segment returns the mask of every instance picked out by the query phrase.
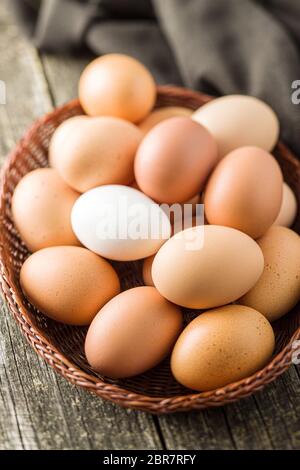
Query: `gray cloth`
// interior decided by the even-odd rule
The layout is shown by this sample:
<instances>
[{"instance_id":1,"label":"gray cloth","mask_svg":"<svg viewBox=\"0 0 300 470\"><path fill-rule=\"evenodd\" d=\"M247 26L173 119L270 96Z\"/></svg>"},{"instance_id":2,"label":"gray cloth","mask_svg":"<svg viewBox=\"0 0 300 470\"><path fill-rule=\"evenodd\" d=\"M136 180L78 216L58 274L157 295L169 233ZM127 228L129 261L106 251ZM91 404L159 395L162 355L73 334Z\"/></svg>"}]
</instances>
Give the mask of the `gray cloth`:
<instances>
[{"instance_id":1,"label":"gray cloth","mask_svg":"<svg viewBox=\"0 0 300 470\"><path fill-rule=\"evenodd\" d=\"M300 0L294 0L18 0L12 0L21 23L26 25L28 31L38 47L53 51L72 49L84 45L88 47L97 55L114 52L126 53L136 57L149 67L159 83L171 83L183 85L216 95L236 93L244 93L262 98L272 106L280 118L283 139L300 155L300 105L293 104L291 99L293 82L300 79Z\"/></svg>"}]
</instances>

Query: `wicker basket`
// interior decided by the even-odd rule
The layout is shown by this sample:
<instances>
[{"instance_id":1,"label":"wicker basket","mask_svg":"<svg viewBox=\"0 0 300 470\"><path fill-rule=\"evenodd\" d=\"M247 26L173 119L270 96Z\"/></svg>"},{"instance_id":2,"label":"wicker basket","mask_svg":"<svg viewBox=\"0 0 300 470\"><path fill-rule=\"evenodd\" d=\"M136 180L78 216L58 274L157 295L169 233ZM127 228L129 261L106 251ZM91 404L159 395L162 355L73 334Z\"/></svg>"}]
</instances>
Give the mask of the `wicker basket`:
<instances>
[{"instance_id":1,"label":"wicker basket","mask_svg":"<svg viewBox=\"0 0 300 470\"><path fill-rule=\"evenodd\" d=\"M276 351L270 363L264 368L250 377L216 390L203 393L196 393L181 386L171 376L168 359L147 373L129 379L113 380L100 376L89 367L84 355L83 347L86 328L69 326L60 324L45 317L26 301L22 293L19 283L19 270L28 253L13 224L11 213L11 198L16 184L26 173L38 167L47 167L47 150L50 137L57 126L65 119L83 113L78 101L72 101L38 120L17 145L8 158L2 172L0 211L0 256L1 284L4 295L10 309L27 339L35 350L54 369L71 382L120 405L156 413L164 413L219 406L249 395L258 390L284 372L290 364L293 352L293 342L300 338L300 305L274 324L276 336ZM211 97L177 87L166 86L158 88L157 106L175 105L189 107L195 109L211 99ZM300 206L300 164L286 146L279 142L275 152L284 174L285 179L295 192ZM141 274L141 265L139 262L113 263L119 273L123 289L135 286L142 285ZM184 313L186 323L196 315L186 309ZM299 215L294 228L299 234L300 222Z\"/></svg>"}]
</instances>

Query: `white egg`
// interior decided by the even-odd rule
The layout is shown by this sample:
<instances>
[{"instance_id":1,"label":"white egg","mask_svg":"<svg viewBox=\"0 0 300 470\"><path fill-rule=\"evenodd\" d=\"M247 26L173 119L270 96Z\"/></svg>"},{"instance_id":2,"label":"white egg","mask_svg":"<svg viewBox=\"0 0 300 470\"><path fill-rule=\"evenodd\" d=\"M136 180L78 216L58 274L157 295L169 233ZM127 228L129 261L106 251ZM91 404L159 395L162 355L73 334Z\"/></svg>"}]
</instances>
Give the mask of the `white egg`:
<instances>
[{"instance_id":1,"label":"white egg","mask_svg":"<svg viewBox=\"0 0 300 470\"><path fill-rule=\"evenodd\" d=\"M144 258L153 255L171 235L171 225L168 217L158 204L135 188L119 185L103 185L88 191L79 197L73 207L71 215L71 220L73 231L83 245L92 251L108 259L123 261L135 260Z\"/></svg>"}]
</instances>

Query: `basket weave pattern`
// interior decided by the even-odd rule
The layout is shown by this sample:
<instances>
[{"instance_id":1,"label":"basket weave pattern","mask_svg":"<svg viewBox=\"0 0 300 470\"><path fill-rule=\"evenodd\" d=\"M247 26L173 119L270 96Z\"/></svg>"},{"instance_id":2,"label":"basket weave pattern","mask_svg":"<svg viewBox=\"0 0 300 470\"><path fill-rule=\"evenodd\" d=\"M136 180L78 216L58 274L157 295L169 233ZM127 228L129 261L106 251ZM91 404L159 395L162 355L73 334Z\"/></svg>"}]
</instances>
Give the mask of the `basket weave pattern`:
<instances>
[{"instance_id":1,"label":"basket weave pattern","mask_svg":"<svg viewBox=\"0 0 300 470\"><path fill-rule=\"evenodd\" d=\"M28 251L20 239L12 221L11 208L11 199L15 186L24 175L35 168L48 166L47 151L51 136L57 126L71 116L83 113L78 101L74 100L36 121L9 156L2 171L0 202L0 257L1 285L4 296L14 317L21 327L23 333L37 353L54 369L71 382L107 399L126 407L134 408L155 413L164 413L219 406L249 395L258 390L284 372L290 364L294 351L292 342L300 338L300 305L296 306L290 313L274 324L276 339L276 351L271 361L266 367L249 377L216 390L203 393L194 392L183 387L174 380L170 372L168 359L147 373L129 379L113 380L100 376L91 369L85 358L83 348L86 328L64 325L46 318L25 299L19 286L19 272L22 264L28 255ZM210 100L208 96L180 88L168 86L158 88L157 106L183 106L195 109ZM279 143L275 150L275 155L281 166L285 179L295 192L300 208L300 163L284 144ZM112 263L119 273L123 289L142 285L141 262L129 262L127 263ZM199 313L184 310L186 324ZM294 230L300 232L300 219L298 215Z\"/></svg>"}]
</instances>

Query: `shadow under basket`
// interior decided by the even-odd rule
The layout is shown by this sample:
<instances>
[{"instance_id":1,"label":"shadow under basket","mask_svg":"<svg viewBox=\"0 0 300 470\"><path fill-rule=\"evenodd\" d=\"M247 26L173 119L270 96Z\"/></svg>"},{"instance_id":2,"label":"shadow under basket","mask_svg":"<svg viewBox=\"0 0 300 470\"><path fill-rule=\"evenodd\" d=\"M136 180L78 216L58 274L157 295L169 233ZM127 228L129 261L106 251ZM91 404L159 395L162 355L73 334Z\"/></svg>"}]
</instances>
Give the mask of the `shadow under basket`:
<instances>
[{"instance_id":1,"label":"shadow under basket","mask_svg":"<svg viewBox=\"0 0 300 470\"><path fill-rule=\"evenodd\" d=\"M249 395L258 390L284 372L292 362L292 357L295 352L294 341L300 339L300 308L299 304L288 314L274 324L276 339L276 349L272 359L268 365L253 375L242 380L212 391L201 393L186 389L175 381L171 374L168 359L147 373L129 379L113 380L99 375L91 369L85 358L83 346L87 328L64 325L47 318L34 308L23 296L19 282L19 272L22 264L29 254L21 240L12 220L11 207L12 194L19 180L27 173L34 169L48 166L48 149L49 141L56 127L65 120L75 115L83 114L79 102L75 100L38 119L9 156L2 170L0 210L0 254L1 286L10 310L21 327L23 333L37 353L55 370L71 382L103 398L114 402L125 407L138 409L154 413L165 413L219 406ZM182 106L196 109L211 99L209 96L181 88L170 86L158 87L157 107L168 106ZM282 169L285 180L295 192L300 208L300 163L287 147L282 143L278 143L274 153ZM143 284L141 274L141 262L136 262L112 263L119 273L123 290ZM184 315L186 324L196 316L195 312L185 310ZM299 233L300 227L299 212L293 229Z\"/></svg>"}]
</instances>

